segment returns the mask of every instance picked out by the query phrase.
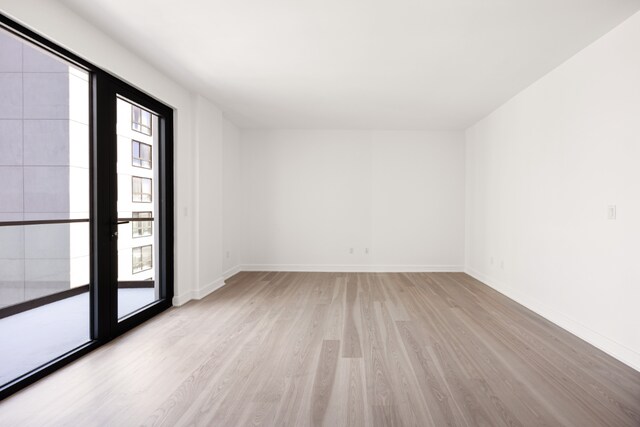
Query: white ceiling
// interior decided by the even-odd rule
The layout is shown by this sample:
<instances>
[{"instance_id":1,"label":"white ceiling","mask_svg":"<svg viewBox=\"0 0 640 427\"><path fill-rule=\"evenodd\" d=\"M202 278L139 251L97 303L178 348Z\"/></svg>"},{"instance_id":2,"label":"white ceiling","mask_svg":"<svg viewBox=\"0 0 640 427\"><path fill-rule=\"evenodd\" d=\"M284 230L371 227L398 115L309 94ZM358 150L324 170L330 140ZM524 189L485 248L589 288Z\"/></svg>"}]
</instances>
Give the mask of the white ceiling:
<instances>
[{"instance_id":1,"label":"white ceiling","mask_svg":"<svg viewBox=\"0 0 640 427\"><path fill-rule=\"evenodd\" d=\"M181 0L59 0L163 71L192 89L198 90L221 106L229 118L241 127L284 128L462 129L468 127L640 9L640 0Z\"/></svg>"}]
</instances>

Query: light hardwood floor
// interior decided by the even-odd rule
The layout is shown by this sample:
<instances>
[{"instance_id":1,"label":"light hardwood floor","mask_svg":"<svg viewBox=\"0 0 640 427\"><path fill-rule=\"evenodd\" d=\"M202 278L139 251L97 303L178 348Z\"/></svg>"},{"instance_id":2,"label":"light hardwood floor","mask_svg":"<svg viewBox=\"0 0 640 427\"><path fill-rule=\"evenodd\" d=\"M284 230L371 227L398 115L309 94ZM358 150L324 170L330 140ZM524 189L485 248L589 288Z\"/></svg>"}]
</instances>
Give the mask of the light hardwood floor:
<instances>
[{"instance_id":1,"label":"light hardwood floor","mask_svg":"<svg viewBox=\"0 0 640 427\"><path fill-rule=\"evenodd\" d=\"M0 403L0 426L70 425L74 426L185 425L225 426L246 425L293 426L319 425L338 426L452 425L601 426L640 426L640 374L463 273L368 274L362 273L271 273L241 273L229 280L227 286L204 299L168 311L47 378Z\"/></svg>"}]
</instances>

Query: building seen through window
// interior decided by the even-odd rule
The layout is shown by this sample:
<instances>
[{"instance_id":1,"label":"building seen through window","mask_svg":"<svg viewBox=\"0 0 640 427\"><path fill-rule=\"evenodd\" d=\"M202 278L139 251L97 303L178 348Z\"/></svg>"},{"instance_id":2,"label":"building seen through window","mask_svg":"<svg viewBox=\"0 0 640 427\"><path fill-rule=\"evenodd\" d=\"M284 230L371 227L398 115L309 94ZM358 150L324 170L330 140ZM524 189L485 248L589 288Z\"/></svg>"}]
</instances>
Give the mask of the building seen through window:
<instances>
[{"instance_id":1,"label":"building seen through window","mask_svg":"<svg viewBox=\"0 0 640 427\"><path fill-rule=\"evenodd\" d=\"M152 149L151 145L143 143L139 141L133 140L132 143L132 165L138 167L149 169L151 169L152 165Z\"/></svg>"},{"instance_id":2,"label":"building seen through window","mask_svg":"<svg viewBox=\"0 0 640 427\"><path fill-rule=\"evenodd\" d=\"M156 130L160 128L157 115L131 102L122 96L117 99L118 173L118 213L119 221L118 246L118 281L124 283L130 293L132 289L141 294L150 290L152 296L158 297L155 283L159 242L155 225L158 218L158 168L154 166L158 163L158 134ZM125 315L131 308L122 306L121 311Z\"/></svg>"},{"instance_id":3,"label":"building seen through window","mask_svg":"<svg viewBox=\"0 0 640 427\"><path fill-rule=\"evenodd\" d=\"M148 111L136 106L132 105L132 119L131 128L136 131L142 133L146 135L152 135L152 114Z\"/></svg>"},{"instance_id":4,"label":"building seen through window","mask_svg":"<svg viewBox=\"0 0 640 427\"><path fill-rule=\"evenodd\" d=\"M132 248L132 272L136 273L152 269L152 245L148 245L141 247L136 247Z\"/></svg>"},{"instance_id":5,"label":"building seen through window","mask_svg":"<svg viewBox=\"0 0 640 427\"><path fill-rule=\"evenodd\" d=\"M148 178L133 176L132 179L132 202L152 202L152 179Z\"/></svg>"},{"instance_id":6,"label":"building seen through window","mask_svg":"<svg viewBox=\"0 0 640 427\"><path fill-rule=\"evenodd\" d=\"M146 237L152 235L152 221L132 221L132 237ZM133 218L152 218L152 212L133 212L132 215Z\"/></svg>"}]
</instances>

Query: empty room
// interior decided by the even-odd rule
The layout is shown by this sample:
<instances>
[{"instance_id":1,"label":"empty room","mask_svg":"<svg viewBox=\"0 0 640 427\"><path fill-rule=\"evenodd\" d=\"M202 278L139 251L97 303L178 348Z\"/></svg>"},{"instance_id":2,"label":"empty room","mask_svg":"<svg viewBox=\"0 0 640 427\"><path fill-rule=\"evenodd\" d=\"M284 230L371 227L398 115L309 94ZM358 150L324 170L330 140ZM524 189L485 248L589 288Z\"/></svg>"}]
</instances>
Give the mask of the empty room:
<instances>
[{"instance_id":1,"label":"empty room","mask_svg":"<svg viewBox=\"0 0 640 427\"><path fill-rule=\"evenodd\" d=\"M0 0L0 427L41 426L635 426L640 425L640 0L234 0Z\"/></svg>"}]
</instances>

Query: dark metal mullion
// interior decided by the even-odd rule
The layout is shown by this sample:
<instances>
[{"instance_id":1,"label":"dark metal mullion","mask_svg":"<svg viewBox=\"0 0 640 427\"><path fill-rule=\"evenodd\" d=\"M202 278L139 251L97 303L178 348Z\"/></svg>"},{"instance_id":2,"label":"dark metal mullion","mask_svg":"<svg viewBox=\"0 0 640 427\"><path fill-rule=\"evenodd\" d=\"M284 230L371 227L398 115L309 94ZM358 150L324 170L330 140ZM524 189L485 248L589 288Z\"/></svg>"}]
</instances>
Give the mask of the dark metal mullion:
<instances>
[{"instance_id":1,"label":"dark metal mullion","mask_svg":"<svg viewBox=\"0 0 640 427\"><path fill-rule=\"evenodd\" d=\"M98 300L98 296L96 288L96 271L95 250L97 243L96 212L96 203L94 202L97 198L96 184L97 180L95 160L97 156L97 118L96 114L97 110L97 89L98 85L96 71L92 69L89 73L89 136L88 134L89 150L89 214L90 218L89 231L89 280L88 289L89 295L90 337L93 342L97 343L100 336L98 329L98 317L99 311L95 308Z\"/></svg>"},{"instance_id":2,"label":"dark metal mullion","mask_svg":"<svg viewBox=\"0 0 640 427\"><path fill-rule=\"evenodd\" d=\"M113 264L118 262L113 260L112 229L112 197L113 189L112 156L112 152L116 145L115 138L115 127L111 127L115 119L115 101L109 79L103 72L97 72L95 80L95 88L96 99L94 111L94 146L95 154L92 159L94 167L94 206L94 231L95 241L93 257L94 272L93 281L95 295L92 299L93 305L93 317L95 321L94 336L103 342L110 340L114 334L113 316L114 304L114 293L111 285Z\"/></svg>"},{"instance_id":3,"label":"dark metal mullion","mask_svg":"<svg viewBox=\"0 0 640 427\"><path fill-rule=\"evenodd\" d=\"M119 264L118 255L118 226L117 222L118 214L117 206L118 194L118 184L117 161L118 152L117 141L117 90L112 78L109 78L109 97L105 102L109 109L110 119L109 127L105 134L109 141L108 145L109 149L109 158L104 160L107 162L109 171L109 195L108 200L110 201L109 212L110 236L109 240L110 246L109 269L109 281L105 283L108 287L110 309L108 313L108 318L110 326L110 333L111 337L117 336L118 320L118 268Z\"/></svg>"},{"instance_id":4,"label":"dark metal mullion","mask_svg":"<svg viewBox=\"0 0 640 427\"><path fill-rule=\"evenodd\" d=\"M158 172L160 193L159 206L160 213L159 230L160 231L159 238L160 247L159 258L161 265L159 272L161 286L160 291L160 297L164 298L171 306L173 295L174 263L172 254L173 246L173 152L173 110L168 110L164 116L160 116L158 121L159 141Z\"/></svg>"},{"instance_id":5,"label":"dark metal mullion","mask_svg":"<svg viewBox=\"0 0 640 427\"><path fill-rule=\"evenodd\" d=\"M38 220L16 221L4 221L0 222L0 227L5 226L14 226L37 225L59 224L80 223L85 223L90 222L90 217L85 219L71 219L49 220Z\"/></svg>"},{"instance_id":6,"label":"dark metal mullion","mask_svg":"<svg viewBox=\"0 0 640 427\"><path fill-rule=\"evenodd\" d=\"M168 231L166 227L166 200L167 188L165 175L166 171L165 165L167 121L164 117L159 116L157 121L158 125L158 160L157 164L158 170L158 201L159 219L157 227L159 248L158 255L158 264L163 268L157 269L160 284L159 293L160 298L168 299L168 279L167 272L172 266L168 266L166 254L166 239Z\"/></svg>"}]
</instances>

